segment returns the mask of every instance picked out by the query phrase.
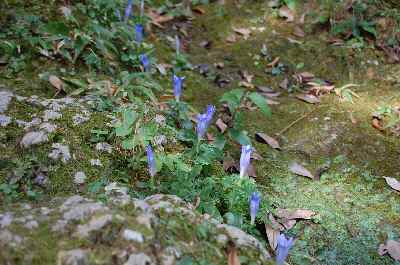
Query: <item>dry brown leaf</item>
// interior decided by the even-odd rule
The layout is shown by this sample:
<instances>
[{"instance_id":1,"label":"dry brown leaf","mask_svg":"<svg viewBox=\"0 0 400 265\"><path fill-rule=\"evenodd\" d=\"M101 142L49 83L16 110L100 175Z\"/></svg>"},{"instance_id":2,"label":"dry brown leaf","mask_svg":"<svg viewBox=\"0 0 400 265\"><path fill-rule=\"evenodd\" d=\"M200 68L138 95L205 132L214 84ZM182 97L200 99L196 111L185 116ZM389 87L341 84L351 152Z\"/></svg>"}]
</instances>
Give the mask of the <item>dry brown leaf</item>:
<instances>
[{"instance_id":1,"label":"dry brown leaf","mask_svg":"<svg viewBox=\"0 0 400 265\"><path fill-rule=\"evenodd\" d=\"M282 17L286 18L286 22L293 22L294 20L294 12L286 6L284 6L279 9L279 13L278 13L280 17Z\"/></svg>"},{"instance_id":2,"label":"dry brown leaf","mask_svg":"<svg viewBox=\"0 0 400 265\"><path fill-rule=\"evenodd\" d=\"M280 147L279 142L275 139L271 137L264 133L256 133L255 136L256 140L263 143L267 144L273 148L276 149L280 149Z\"/></svg>"},{"instance_id":3,"label":"dry brown leaf","mask_svg":"<svg viewBox=\"0 0 400 265\"><path fill-rule=\"evenodd\" d=\"M227 43L228 42L229 43L233 43L237 41L236 36L235 34L232 34L230 35L226 38Z\"/></svg>"},{"instance_id":4,"label":"dry brown leaf","mask_svg":"<svg viewBox=\"0 0 400 265\"><path fill-rule=\"evenodd\" d=\"M395 260L397 261L400 260L400 242L398 242L393 240L389 240L385 243L387 244L381 244L379 247L378 252L381 256L387 253Z\"/></svg>"},{"instance_id":5,"label":"dry brown leaf","mask_svg":"<svg viewBox=\"0 0 400 265\"><path fill-rule=\"evenodd\" d=\"M289 81L288 78L285 77L285 78L279 85L280 88L287 90L289 85Z\"/></svg>"},{"instance_id":6,"label":"dry brown leaf","mask_svg":"<svg viewBox=\"0 0 400 265\"><path fill-rule=\"evenodd\" d=\"M254 85L251 83L244 81L240 81L238 84L238 86L248 88L252 88L250 89L254 88Z\"/></svg>"},{"instance_id":7,"label":"dry brown leaf","mask_svg":"<svg viewBox=\"0 0 400 265\"><path fill-rule=\"evenodd\" d=\"M257 88L256 86L257 90L263 93L271 93L275 92L272 88L264 86L257 86Z\"/></svg>"},{"instance_id":8,"label":"dry brown leaf","mask_svg":"<svg viewBox=\"0 0 400 265\"><path fill-rule=\"evenodd\" d=\"M268 99L267 97L266 102L268 105L279 105L280 103L280 102L272 100L273 99Z\"/></svg>"},{"instance_id":9,"label":"dry brown leaf","mask_svg":"<svg viewBox=\"0 0 400 265\"><path fill-rule=\"evenodd\" d=\"M237 249L234 247L230 247L228 251L228 265L240 265L240 261L238 256Z\"/></svg>"},{"instance_id":10,"label":"dry brown leaf","mask_svg":"<svg viewBox=\"0 0 400 265\"><path fill-rule=\"evenodd\" d=\"M271 92L269 93L261 93L263 96L271 98L279 97L281 94L281 92Z\"/></svg>"},{"instance_id":11,"label":"dry brown leaf","mask_svg":"<svg viewBox=\"0 0 400 265\"><path fill-rule=\"evenodd\" d=\"M271 248L271 249L275 250L277 246L277 241L279 234L280 236L280 232L279 230L275 230L270 224L265 224L265 228L269 244Z\"/></svg>"},{"instance_id":12,"label":"dry brown leaf","mask_svg":"<svg viewBox=\"0 0 400 265\"><path fill-rule=\"evenodd\" d=\"M279 231L283 231L285 229L275 218L271 213L269 213L268 218L271 222L272 224L272 228Z\"/></svg>"},{"instance_id":13,"label":"dry brown leaf","mask_svg":"<svg viewBox=\"0 0 400 265\"><path fill-rule=\"evenodd\" d=\"M192 7L192 11L193 11L197 13L202 15L206 13L204 9L198 6L197 6L193 8Z\"/></svg>"},{"instance_id":14,"label":"dry brown leaf","mask_svg":"<svg viewBox=\"0 0 400 265\"><path fill-rule=\"evenodd\" d=\"M233 29L235 33L242 35L245 40L247 40L249 37L251 33L251 30L247 28L236 28L234 27Z\"/></svg>"},{"instance_id":15,"label":"dry brown leaf","mask_svg":"<svg viewBox=\"0 0 400 265\"><path fill-rule=\"evenodd\" d=\"M152 24L160 28L164 28L163 23L173 20L174 18L173 16L163 15L158 14L154 9L150 9L147 15L150 17L151 21Z\"/></svg>"},{"instance_id":16,"label":"dry brown leaf","mask_svg":"<svg viewBox=\"0 0 400 265\"><path fill-rule=\"evenodd\" d=\"M222 121L223 120L219 118L216 122L216 124L215 122L217 128L218 128L221 133L224 133L226 130L228 126Z\"/></svg>"},{"instance_id":17,"label":"dry brown leaf","mask_svg":"<svg viewBox=\"0 0 400 265\"><path fill-rule=\"evenodd\" d=\"M295 98L297 98L303 101L311 104L315 104L320 103L320 99L317 97L311 94L299 94L295 96L297 97Z\"/></svg>"},{"instance_id":18,"label":"dry brown leaf","mask_svg":"<svg viewBox=\"0 0 400 265\"><path fill-rule=\"evenodd\" d=\"M288 220L303 219L307 220L312 219L310 218L316 214L316 213L310 210L300 209L293 210L283 209L278 209L276 215L280 218L282 218Z\"/></svg>"},{"instance_id":19,"label":"dry brown leaf","mask_svg":"<svg viewBox=\"0 0 400 265\"><path fill-rule=\"evenodd\" d=\"M286 39L291 43L302 45L304 43L302 42L297 40L289 37Z\"/></svg>"},{"instance_id":20,"label":"dry brown leaf","mask_svg":"<svg viewBox=\"0 0 400 265\"><path fill-rule=\"evenodd\" d=\"M251 159L257 160L259 161L263 159L263 158L257 151L253 151L252 153L251 151Z\"/></svg>"},{"instance_id":21,"label":"dry brown leaf","mask_svg":"<svg viewBox=\"0 0 400 265\"><path fill-rule=\"evenodd\" d=\"M314 176L305 168L301 165L296 162L294 162L289 165L289 170L293 173L297 175L303 176L306 177L313 179L314 179Z\"/></svg>"},{"instance_id":22,"label":"dry brown leaf","mask_svg":"<svg viewBox=\"0 0 400 265\"><path fill-rule=\"evenodd\" d=\"M246 82L251 83L252 83L252 78L253 80L254 75L248 73L248 71L240 71L240 74L243 80L244 79Z\"/></svg>"},{"instance_id":23,"label":"dry brown leaf","mask_svg":"<svg viewBox=\"0 0 400 265\"><path fill-rule=\"evenodd\" d=\"M307 72L303 72L296 75L296 76L302 84L303 83L307 83L311 81L315 78L315 75L311 73Z\"/></svg>"},{"instance_id":24,"label":"dry brown leaf","mask_svg":"<svg viewBox=\"0 0 400 265\"><path fill-rule=\"evenodd\" d=\"M281 57L277 57L270 63L266 65L269 67L273 67L279 62L280 58Z\"/></svg>"},{"instance_id":25,"label":"dry brown leaf","mask_svg":"<svg viewBox=\"0 0 400 265\"><path fill-rule=\"evenodd\" d=\"M49 78L49 82L56 88L58 92L62 90L63 90L63 86L64 84L62 80L56 76L54 75L50 75Z\"/></svg>"},{"instance_id":26,"label":"dry brown leaf","mask_svg":"<svg viewBox=\"0 0 400 265\"><path fill-rule=\"evenodd\" d=\"M282 223L286 230L289 230L293 228L296 223L296 220L287 220Z\"/></svg>"},{"instance_id":27,"label":"dry brown leaf","mask_svg":"<svg viewBox=\"0 0 400 265\"><path fill-rule=\"evenodd\" d=\"M380 131L384 131L384 127L381 125L381 121L379 119L374 117L372 120L372 126L376 129Z\"/></svg>"},{"instance_id":28,"label":"dry brown leaf","mask_svg":"<svg viewBox=\"0 0 400 265\"><path fill-rule=\"evenodd\" d=\"M305 18L307 14L306 12L302 14L298 22L299 22L299 24L303 25L305 21Z\"/></svg>"},{"instance_id":29,"label":"dry brown leaf","mask_svg":"<svg viewBox=\"0 0 400 265\"><path fill-rule=\"evenodd\" d=\"M298 37L299 37L303 38L305 35L304 31L298 26L297 25L294 29L293 34L294 35Z\"/></svg>"},{"instance_id":30,"label":"dry brown leaf","mask_svg":"<svg viewBox=\"0 0 400 265\"><path fill-rule=\"evenodd\" d=\"M237 164L232 157L228 156L223 159L223 167L226 173L227 172L234 172L238 171Z\"/></svg>"},{"instance_id":31,"label":"dry brown leaf","mask_svg":"<svg viewBox=\"0 0 400 265\"><path fill-rule=\"evenodd\" d=\"M384 177L384 180L385 178L387 184L392 188L398 191L400 191L400 183L397 179L389 177Z\"/></svg>"},{"instance_id":32,"label":"dry brown leaf","mask_svg":"<svg viewBox=\"0 0 400 265\"><path fill-rule=\"evenodd\" d=\"M250 177L257 178L255 167L251 164L250 163L247 169L247 175Z\"/></svg>"}]
</instances>

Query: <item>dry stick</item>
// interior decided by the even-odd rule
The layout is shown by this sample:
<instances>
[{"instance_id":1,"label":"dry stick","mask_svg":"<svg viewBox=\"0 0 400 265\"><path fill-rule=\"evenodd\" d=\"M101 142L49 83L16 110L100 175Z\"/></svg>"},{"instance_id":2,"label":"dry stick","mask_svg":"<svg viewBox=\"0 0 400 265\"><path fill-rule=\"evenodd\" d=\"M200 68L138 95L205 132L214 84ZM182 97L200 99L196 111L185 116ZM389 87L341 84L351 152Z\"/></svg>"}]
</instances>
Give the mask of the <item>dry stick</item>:
<instances>
[{"instance_id":1,"label":"dry stick","mask_svg":"<svg viewBox=\"0 0 400 265\"><path fill-rule=\"evenodd\" d=\"M275 134L275 135L279 137L280 136L292 127L297 123L311 114L319 108L320 107L317 107L315 108L311 111L303 115L291 123L279 132Z\"/></svg>"}]
</instances>

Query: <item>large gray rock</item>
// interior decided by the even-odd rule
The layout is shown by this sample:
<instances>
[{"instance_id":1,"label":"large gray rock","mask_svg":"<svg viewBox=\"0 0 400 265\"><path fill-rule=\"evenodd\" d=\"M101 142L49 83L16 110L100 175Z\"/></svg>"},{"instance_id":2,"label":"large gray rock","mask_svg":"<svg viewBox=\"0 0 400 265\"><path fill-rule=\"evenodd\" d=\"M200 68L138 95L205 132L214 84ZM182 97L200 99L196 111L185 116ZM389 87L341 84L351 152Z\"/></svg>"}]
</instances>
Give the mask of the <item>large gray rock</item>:
<instances>
[{"instance_id":1,"label":"large gray rock","mask_svg":"<svg viewBox=\"0 0 400 265\"><path fill-rule=\"evenodd\" d=\"M3 113L8 110L8 108L13 96L13 93L9 91L5 90L1 90L3 91L0 91L0 113Z\"/></svg>"},{"instance_id":2,"label":"large gray rock","mask_svg":"<svg viewBox=\"0 0 400 265\"><path fill-rule=\"evenodd\" d=\"M32 131L25 134L20 143L22 147L26 148L31 146L47 142L48 140L48 135L46 132L39 130L41 131Z\"/></svg>"},{"instance_id":3,"label":"large gray rock","mask_svg":"<svg viewBox=\"0 0 400 265\"><path fill-rule=\"evenodd\" d=\"M4 260L5 264L9 263L14 260L40 259L45 256L50 260L57 260L57 265L111 264L116 265L175 265L183 259L203 260L208 264L225 265L227 261L226 249L232 244L236 246L239 255L252 264L268 264L271 260L269 254L261 242L237 228L220 223L208 215L201 215L194 210L191 205L176 196L158 194L142 199L126 197L125 191L116 184L110 184L108 188L108 199L106 204L77 195L66 198L55 198L51 201L30 208L18 207L1 216L3 224L9 224L6 228L0 228L0 246L2 250L10 260ZM197 236L200 228L204 231L204 227L208 227L206 243L204 238ZM34 246L43 242L52 242L45 247L29 247ZM124 205L118 200L112 199L115 194L117 198L124 197ZM10 216L19 216L10 225ZM0 263L4 261L0 254Z\"/></svg>"},{"instance_id":4,"label":"large gray rock","mask_svg":"<svg viewBox=\"0 0 400 265\"><path fill-rule=\"evenodd\" d=\"M66 251L61 251L58 253L57 264L58 265L86 265L90 264L88 262L87 251L80 249L72 249L74 250Z\"/></svg>"}]
</instances>

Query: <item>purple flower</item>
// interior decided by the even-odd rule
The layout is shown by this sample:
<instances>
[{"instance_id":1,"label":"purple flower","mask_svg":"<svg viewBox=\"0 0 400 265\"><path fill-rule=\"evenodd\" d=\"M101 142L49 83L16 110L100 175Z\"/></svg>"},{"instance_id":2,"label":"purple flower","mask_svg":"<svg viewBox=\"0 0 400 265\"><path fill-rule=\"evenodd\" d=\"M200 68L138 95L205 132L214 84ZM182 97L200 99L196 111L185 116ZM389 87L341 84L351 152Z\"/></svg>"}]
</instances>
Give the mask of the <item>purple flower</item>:
<instances>
[{"instance_id":1,"label":"purple flower","mask_svg":"<svg viewBox=\"0 0 400 265\"><path fill-rule=\"evenodd\" d=\"M247 146L242 146L240 161L240 176L241 178L246 174L247 170L248 167L250 163L250 159L252 148L250 145L245 145Z\"/></svg>"},{"instance_id":2,"label":"purple flower","mask_svg":"<svg viewBox=\"0 0 400 265\"><path fill-rule=\"evenodd\" d=\"M176 76L174 73L173 78L173 83L174 93L176 101L179 101L182 91L182 85L185 78L186 77L182 77Z\"/></svg>"},{"instance_id":3,"label":"purple flower","mask_svg":"<svg viewBox=\"0 0 400 265\"><path fill-rule=\"evenodd\" d=\"M135 27L135 38L136 42L141 43L143 41L144 37L144 29L142 24L136 24Z\"/></svg>"},{"instance_id":4,"label":"purple flower","mask_svg":"<svg viewBox=\"0 0 400 265\"><path fill-rule=\"evenodd\" d=\"M254 192L251 194L250 201L250 209L251 225L254 225L256 216L259 209L260 201L260 195L258 192Z\"/></svg>"},{"instance_id":5,"label":"purple flower","mask_svg":"<svg viewBox=\"0 0 400 265\"><path fill-rule=\"evenodd\" d=\"M146 54L141 54L140 56L139 54L139 59L141 64L142 64L143 67L145 72L148 72L150 69L150 62Z\"/></svg>"},{"instance_id":6,"label":"purple flower","mask_svg":"<svg viewBox=\"0 0 400 265\"><path fill-rule=\"evenodd\" d=\"M211 122L213 115L215 111L215 107L212 105L208 105L207 108L206 113L197 115L197 129L196 127L197 134L199 139L202 139L204 136Z\"/></svg>"},{"instance_id":7,"label":"purple flower","mask_svg":"<svg viewBox=\"0 0 400 265\"><path fill-rule=\"evenodd\" d=\"M292 238L288 238L288 240L284 234L280 234L278 237L277 242L277 248L276 263L279 265L284 264L285 261L288 255L290 249L294 244L294 239Z\"/></svg>"},{"instance_id":8,"label":"purple flower","mask_svg":"<svg viewBox=\"0 0 400 265\"><path fill-rule=\"evenodd\" d=\"M180 41L178 35L176 35L175 38L176 52L177 55L179 55L180 51Z\"/></svg>"},{"instance_id":9,"label":"purple flower","mask_svg":"<svg viewBox=\"0 0 400 265\"><path fill-rule=\"evenodd\" d=\"M127 22L129 18L132 11L133 1L134 0L128 0L128 3L125 9L125 12L124 21Z\"/></svg>"},{"instance_id":10,"label":"purple flower","mask_svg":"<svg viewBox=\"0 0 400 265\"><path fill-rule=\"evenodd\" d=\"M211 123L213 116L213 115L215 111L215 107L212 105L210 103L207 107L207 111L206 111L208 119L207 123L207 127L209 127Z\"/></svg>"},{"instance_id":11,"label":"purple flower","mask_svg":"<svg viewBox=\"0 0 400 265\"><path fill-rule=\"evenodd\" d=\"M151 145L149 145L146 147L147 157L148 167L149 173L151 177L154 177L156 173L156 166L154 154L152 149Z\"/></svg>"},{"instance_id":12,"label":"purple flower","mask_svg":"<svg viewBox=\"0 0 400 265\"><path fill-rule=\"evenodd\" d=\"M207 130L207 125L208 119L207 114L198 114L197 117L197 124L196 131L199 139L202 139L204 136Z\"/></svg>"}]
</instances>

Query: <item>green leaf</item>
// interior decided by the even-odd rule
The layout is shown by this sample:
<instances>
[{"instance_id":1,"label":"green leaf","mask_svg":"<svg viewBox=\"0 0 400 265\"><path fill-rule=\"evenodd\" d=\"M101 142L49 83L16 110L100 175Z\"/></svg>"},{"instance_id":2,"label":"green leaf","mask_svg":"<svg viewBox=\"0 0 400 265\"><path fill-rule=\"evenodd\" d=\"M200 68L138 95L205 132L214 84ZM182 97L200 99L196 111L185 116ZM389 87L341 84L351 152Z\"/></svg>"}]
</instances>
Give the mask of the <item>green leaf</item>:
<instances>
[{"instance_id":1,"label":"green leaf","mask_svg":"<svg viewBox=\"0 0 400 265\"><path fill-rule=\"evenodd\" d=\"M287 5L289 9L294 10L295 10L297 2L297 0L284 0L285 4Z\"/></svg>"},{"instance_id":2,"label":"green leaf","mask_svg":"<svg viewBox=\"0 0 400 265\"><path fill-rule=\"evenodd\" d=\"M253 92L248 96L252 101L254 104L258 106L263 113L267 116L271 116L271 112L269 107L267 103L265 98L259 94L255 92Z\"/></svg>"},{"instance_id":3,"label":"green leaf","mask_svg":"<svg viewBox=\"0 0 400 265\"><path fill-rule=\"evenodd\" d=\"M226 102L228 105L230 112L233 113L235 109L239 107L244 91L243 89L236 89L232 90L223 94L222 99L221 97L220 102Z\"/></svg>"},{"instance_id":4,"label":"green leaf","mask_svg":"<svg viewBox=\"0 0 400 265\"><path fill-rule=\"evenodd\" d=\"M232 128L228 130L230 135L234 140L242 145L249 145L251 144L251 140L250 139L244 131L240 131Z\"/></svg>"},{"instance_id":5,"label":"green leaf","mask_svg":"<svg viewBox=\"0 0 400 265\"><path fill-rule=\"evenodd\" d=\"M134 123L137 119L138 118L138 114L134 111L130 109L125 109L123 113L123 125L126 127L128 127L134 124Z\"/></svg>"},{"instance_id":6,"label":"green leaf","mask_svg":"<svg viewBox=\"0 0 400 265\"><path fill-rule=\"evenodd\" d=\"M69 34L70 29L67 27L65 23L61 22L53 21L54 22L50 22L40 28L39 31L48 33L53 35L57 35L68 36Z\"/></svg>"},{"instance_id":7,"label":"green leaf","mask_svg":"<svg viewBox=\"0 0 400 265\"><path fill-rule=\"evenodd\" d=\"M138 143L137 138L135 137L131 137L133 138L129 138L122 141L122 147L127 150L131 150L135 148L135 147Z\"/></svg>"},{"instance_id":8,"label":"green leaf","mask_svg":"<svg viewBox=\"0 0 400 265\"><path fill-rule=\"evenodd\" d=\"M116 132L116 136L123 137L130 134L132 132L132 128L131 127L119 126L121 127L116 127L115 132Z\"/></svg>"}]
</instances>

